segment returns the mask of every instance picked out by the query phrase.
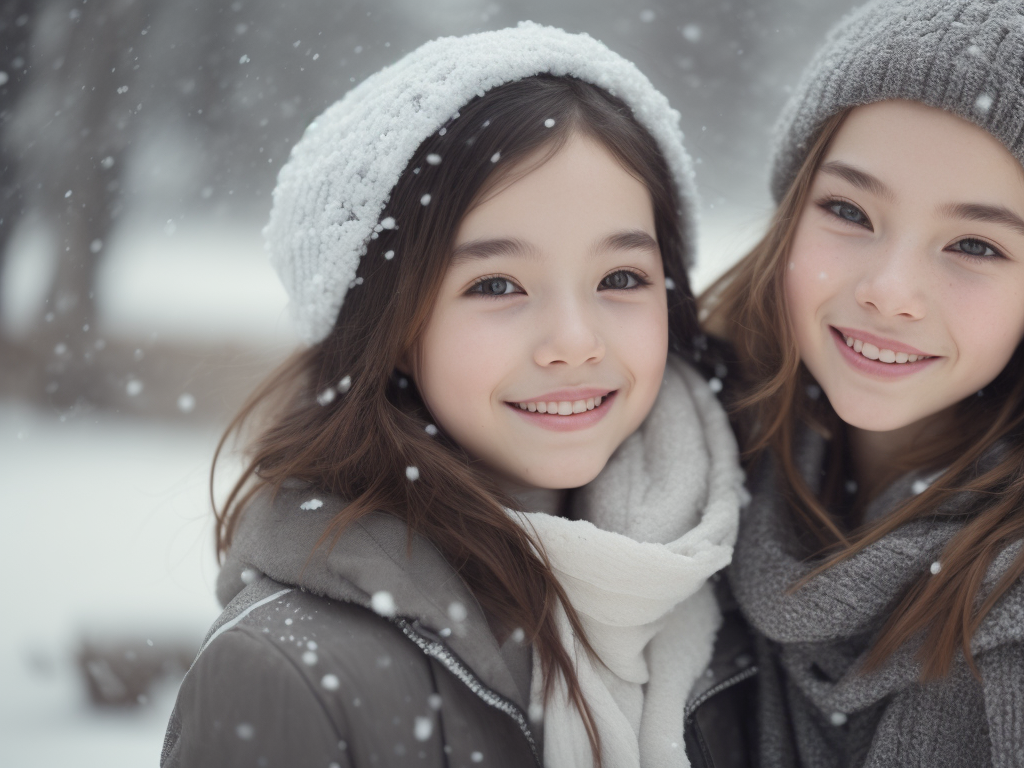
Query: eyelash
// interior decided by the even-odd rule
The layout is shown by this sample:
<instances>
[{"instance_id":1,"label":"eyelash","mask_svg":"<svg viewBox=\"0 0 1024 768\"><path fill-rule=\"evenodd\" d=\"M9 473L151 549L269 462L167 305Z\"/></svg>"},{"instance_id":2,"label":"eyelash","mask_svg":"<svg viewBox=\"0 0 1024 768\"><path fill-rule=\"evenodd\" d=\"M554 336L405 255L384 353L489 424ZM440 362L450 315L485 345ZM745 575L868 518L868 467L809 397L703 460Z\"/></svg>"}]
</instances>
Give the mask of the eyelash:
<instances>
[{"instance_id":1,"label":"eyelash","mask_svg":"<svg viewBox=\"0 0 1024 768\"><path fill-rule=\"evenodd\" d=\"M502 275L491 275L480 278L468 289L467 294L477 294L490 299L495 299L523 292L521 287L512 278ZM650 285L650 281L641 273L635 270L627 269L617 269L603 277L599 283L598 290L632 291ZM601 288L601 284L613 276L621 273L627 274L635 281L635 285L622 288ZM485 293L482 287L489 282L502 280L519 289L510 293Z\"/></svg>"},{"instance_id":2,"label":"eyelash","mask_svg":"<svg viewBox=\"0 0 1024 768\"><path fill-rule=\"evenodd\" d=\"M848 200L836 197L830 197L817 202L818 206L828 215L843 223L873 231L867 216L860 208ZM961 254L964 259L977 263L991 260L996 258L1005 259L1005 255L997 248L987 241L977 237L965 237L954 242L946 248ZM863 218L865 223L856 222L839 215L831 208L838 205L848 206L858 212ZM979 255L970 254L959 248L952 248L966 242L977 243L992 251L992 255L983 254Z\"/></svg>"}]
</instances>

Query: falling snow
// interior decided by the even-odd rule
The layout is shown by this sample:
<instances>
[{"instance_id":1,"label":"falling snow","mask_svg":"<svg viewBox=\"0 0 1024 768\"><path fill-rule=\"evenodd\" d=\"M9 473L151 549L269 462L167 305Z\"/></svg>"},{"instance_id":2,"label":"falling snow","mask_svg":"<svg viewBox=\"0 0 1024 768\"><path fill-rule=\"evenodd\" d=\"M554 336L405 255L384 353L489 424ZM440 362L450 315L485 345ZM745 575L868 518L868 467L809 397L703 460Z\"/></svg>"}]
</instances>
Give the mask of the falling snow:
<instances>
[{"instance_id":1,"label":"falling snow","mask_svg":"<svg viewBox=\"0 0 1024 768\"><path fill-rule=\"evenodd\" d=\"M352 383L351 377L349 375L345 375L340 381L337 387L338 394L346 394L350 390Z\"/></svg>"},{"instance_id":2,"label":"falling snow","mask_svg":"<svg viewBox=\"0 0 1024 768\"><path fill-rule=\"evenodd\" d=\"M420 203L424 206L428 205L431 201L431 195L428 193L423 195L420 199Z\"/></svg>"},{"instance_id":3,"label":"falling snow","mask_svg":"<svg viewBox=\"0 0 1024 768\"><path fill-rule=\"evenodd\" d=\"M552 128L555 126L556 122L553 118L547 118L544 122L544 126L547 128Z\"/></svg>"},{"instance_id":4,"label":"falling snow","mask_svg":"<svg viewBox=\"0 0 1024 768\"><path fill-rule=\"evenodd\" d=\"M394 599L390 592L382 590L374 593L371 597L371 609L379 615L389 618L396 616L397 610Z\"/></svg>"},{"instance_id":5,"label":"falling snow","mask_svg":"<svg viewBox=\"0 0 1024 768\"><path fill-rule=\"evenodd\" d=\"M492 163L497 163L500 159L501 155L499 150L499 152L496 152L491 156L490 161Z\"/></svg>"},{"instance_id":6,"label":"falling snow","mask_svg":"<svg viewBox=\"0 0 1024 768\"><path fill-rule=\"evenodd\" d=\"M259 572L252 568L248 568L241 571L240 578L244 584L248 585L254 582L259 577Z\"/></svg>"},{"instance_id":7,"label":"falling snow","mask_svg":"<svg viewBox=\"0 0 1024 768\"><path fill-rule=\"evenodd\" d=\"M463 603L454 600L448 607L447 613L450 619L455 622L463 622L467 617L468 613L466 608Z\"/></svg>"},{"instance_id":8,"label":"falling snow","mask_svg":"<svg viewBox=\"0 0 1024 768\"><path fill-rule=\"evenodd\" d=\"M406 476L409 481L416 481L419 479L420 475L419 469L415 466L407 466L405 472Z\"/></svg>"},{"instance_id":9,"label":"falling snow","mask_svg":"<svg viewBox=\"0 0 1024 768\"><path fill-rule=\"evenodd\" d=\"M126 392L129 396L134 397L139 395L142 393L144 386L140 380L136 379L129 379L126 385Z\"/></svg>"},{"instance_id":10,"label":"falling snow","mask_svg":"<svg viewBox=\"0 0 1024 768\"><path fill-rule=\"evenodd\" d=\"M235 729L238 737L239 738L247 741L252 739L254 735L254 727L248 723L244 722L238 724Z\"/></svg>"},{"instance_id":11,"label":"falling snow","mask_svg":"<svg viewBox=\"0 0 1024 768\"><path fill-rule=\"evenodd\" d=\"M177 407L180 412L185 413L191 413L194 409L196 405L195 397L191 394L186 392L180 395L177 400Z\"/></svg>"},{"instance_id":12,"label":"falling snow","mask_svg":"<svg viewBox=\"0 0 1024 768\"><path fill-rule=\"evenodd\" d=\"M702 34L702 30L700 26L696 24L691 23L686 25L682 28L682 35L687 41L695 43L701 40Z\"/></svg>"},{"instance_id":13,"label":"falling snow","mask_svg":"<svg viewBox=\"0 0 1024 768\"><path fill-rule=\"evenodd\" d=\"M432 437L438 435L438 429L436 425L432 424L428 424L425 428L425 432Z\"/></svg>"},{"instance_id":14,"label":"falling snow","mask_svg":"<svg viewBox=\"0 0 1024 768\"><path fill-rule=\"evenodd\" d=\"M427 154L426 162L431 165L435 166L439 165L443 161L440 155L435 153Z\"/></svg>"},{"instance_id":15,"label":"falling snow","mask_svg":"<svg viewBox=\"0 0 1024 768\"><path fill-rule=\"evenodd\" d=\"M993 105L994 101L993 97L990 94L982 93L977 98L975 102L975 107L976 111L983 115L988 113Z\"/></svg>"},{"instance_id":16,"label":"falling snow","mask_svg":"<svg viewBox=\"0 0 1024 768\"><path fill-rule=\"evenodd\" d=\"M318 394L316 399L319 405L324 406L328 405L334 401L337 393L334 388L329 387Z\"/></svg>"},{"instance_id":17,"label":"falling snow","mask_svg":"<svg viewBox=\"0 0 1024 768\"><path fill-rule=\"evenodd\" d=\"M929 570L932 575L937 575L941 570L941 563L938 561L934 561L930 566Z\"/></svg>"},{"instance_id":18,"label":"falling snow","mask_svg":"<svg viewBox=\"0 0 1024 768\"><path fill-rule=\"evenodd\" d=\"M433 721L428 717L416 716L414 726L414 736L417 741L425 741L429 740L433 732Z\"/></svg>"},{"instance_id":19,"label":"falling snow","mask_svg":"<svg viewBox=\"0 0 1024 768\"><path fill-rule=\"evenodd\" d=\"M323 506L324 502L318 498L314 498L304 502L300 505L300 509L305 510L314 510L318 509Z\"/></svg>"},{"instance_id":20,"label":"falling snow","mask_svg":"<svg viewBox=\"0 0 1024 768\"><path fill-rule=\"evenodd\" d=\"M324 675L321 679L321 686L325 689L331 691L339 690L340 682L337 676L331 673Z\"/></svg>"}]
</instances>

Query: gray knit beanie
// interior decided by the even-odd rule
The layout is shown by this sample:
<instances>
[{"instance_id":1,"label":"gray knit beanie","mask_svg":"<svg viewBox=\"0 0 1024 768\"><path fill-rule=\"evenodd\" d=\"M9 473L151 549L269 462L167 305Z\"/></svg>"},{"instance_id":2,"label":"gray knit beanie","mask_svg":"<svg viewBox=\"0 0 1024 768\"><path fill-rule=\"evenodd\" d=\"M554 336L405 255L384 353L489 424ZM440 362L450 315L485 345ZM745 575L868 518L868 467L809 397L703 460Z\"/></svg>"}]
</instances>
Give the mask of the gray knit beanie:
<instances>
[{"instance_id":1,"label":"gray knit beanie","mask_svg":"<svg viewBox=\"0 0 1024 768\"><path fill-rule=\"evenodd\" d=\"M957 114L993 134L1024 165L1024 0L874 0L851 12L835 26L807 69L776 125L776 139L771 168L771 191L776 202L780 202L800 169L824 121L846 108L891 99L913 100Z\"/></svg>"}]
</instances>

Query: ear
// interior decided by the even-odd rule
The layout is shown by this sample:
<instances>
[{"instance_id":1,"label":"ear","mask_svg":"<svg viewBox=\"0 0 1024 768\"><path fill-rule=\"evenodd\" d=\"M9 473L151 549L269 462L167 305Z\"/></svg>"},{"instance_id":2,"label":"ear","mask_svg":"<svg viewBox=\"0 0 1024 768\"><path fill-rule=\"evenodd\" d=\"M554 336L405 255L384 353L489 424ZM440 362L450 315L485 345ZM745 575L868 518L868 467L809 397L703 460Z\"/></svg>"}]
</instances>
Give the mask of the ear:
<instances>
[{"instance_id":1,"label":"ear","mask_svg":"<svg viewBox=\"0 0 1024 768\"><path fill-rule=\"evenodd\" d=\"M415 380L414 373L416 366L416 362L415 345L408 348L401 353L395 365L395 369L404 376Z\"/></svg>"}]
</instances>

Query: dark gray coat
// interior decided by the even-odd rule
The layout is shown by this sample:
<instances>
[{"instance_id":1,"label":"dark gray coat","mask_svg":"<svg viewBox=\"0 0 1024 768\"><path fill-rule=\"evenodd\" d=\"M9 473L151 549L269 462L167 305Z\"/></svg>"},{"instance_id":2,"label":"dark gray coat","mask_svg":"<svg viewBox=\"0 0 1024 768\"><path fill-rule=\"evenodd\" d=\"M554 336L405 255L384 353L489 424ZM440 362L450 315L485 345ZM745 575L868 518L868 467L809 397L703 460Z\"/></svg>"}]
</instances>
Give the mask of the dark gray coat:
<instances>
[{"instance_id":1,"label":"dark gray coat","mask_svg":"<svg viewBox=\"0 0 1024 768\"><path fill-rule=\"evenodd\" d=\"M273 501L266 493L247 509L218 582L218 596L226 606L182 684L167 730L161 767L240 766L344 768L348 766L503 767L540 765L540 724L527 719L531 677L531 647L511 639L499 647L482 609L462 581L432 544L414 535L396 518L377 512L349 527L333 548L322 547L309 556L324 526L340 508L341 500L296 486L283 489ZM722 647L688 711L687 744L701 766L742 766L745 762L713 760L713 755L736 752L736 741L718 736L735 733L735 704L722 705L724 691L747 677L748 657L737 651L734 635L725 634ZM314 498L324 502L319 508L303 510Z\"/></svg>"},{"instance_id":2,"label":"dark gray coat","mask_svg":"<svg viewBox=\"0 0 1024 768\"><path fill-rule=\"evenodd\" d=\"M310 558L319 533L341 505L336 498L291 486L272 500L266 493L248 508L218 583L218 596L227 605L182 684L168 728L161 763L166 768L181 766L463 766L526 766L538 763L537 731L527 720L531 665L531 647L511 640L499 647L476 600L436 549L416 535L408 548L407 528L398 519L376 512L348 528L333 549L322 547ZM371 610L372 595L386 591L392 596L394 616L383 616ZM313 498L325 502L316 510L299 508ZM377 609L392 608L378 597Z\"/></svg>"}]
</instances>

